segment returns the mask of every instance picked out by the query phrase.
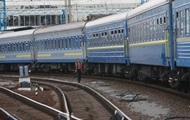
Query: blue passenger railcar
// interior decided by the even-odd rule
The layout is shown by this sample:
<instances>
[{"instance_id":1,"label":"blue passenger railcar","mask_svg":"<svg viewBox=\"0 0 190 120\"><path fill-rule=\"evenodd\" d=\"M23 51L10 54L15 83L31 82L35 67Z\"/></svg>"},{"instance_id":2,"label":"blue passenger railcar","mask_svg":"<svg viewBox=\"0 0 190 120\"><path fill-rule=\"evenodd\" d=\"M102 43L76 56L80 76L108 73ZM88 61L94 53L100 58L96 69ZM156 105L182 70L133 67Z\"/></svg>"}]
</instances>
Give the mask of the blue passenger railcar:
<instances>
[{"instance_id":1,"label":"blue passenger railcar","mask_svg":"<svg viewBox=\"0 0 190 120\"><path fill-rule=\"evenodd\" d=\"M174 36L176 43L175 55L176 65L180 67L190 67L190 17L189 19L190 15L190 2L186 0L176 0L173 2L173 6L174 24L175 36Z\"/></svg>"},{"instance_id":2,"label":"blue passenger railcar","mask_svg":"<svg viewBox=\"0 0 190 120\"><path fill-rule=\"evenodd\" d=\"M33 28L32 30L18 31L13 32L15 31L4 32L0 34L0 63L3 63L0 67L1 70L7 69L11 69L16 70L18 69L18 64L29 64L33 62L33 56L31 48L32 44L32 34L34 30Z\"/></svg>"},{"instance_id":3,"label":"blue passenger railcar","mask_svg":"<svg viewBox=\"0 0 190 120\"><path fill-rule=\"evenodd\" d=\"M172 49L173 45L170 45L170 40L172 40L172 38L168 33L173 30L169 28L173 25L169 25L171 19L170 8L168 0L155 0L148 2L135 9L130 12L129 13L127 17L128 26L129 42L129 48L130 64L132 64L132 74L137 77L138 75L138 79L143 79L149 77L153 77L158 78L164 73L165 69L169 68L171 65L173 66L172 52L170 48L171 47Z\"/></svg>"},{"instance_id":4,"label":"blue passenger railcar","mask_svg":"<svg viewBox=\"0 0 190 120\"><path fill-rule=\"evenodd\" d=\"M34 52L36 56L35 57L36 63L38 63L38 69L43 71L46 72L50 70L57 69L63 70L67 70L71 71L74 70L74 65L73 63L77 60L75 59L80 59L82 63L86 56L85 51L84 43L85 39L83 32L83 27L84 29L85 22L77 22L79 23L74 23L62 25L59 25L47 27L37 29L34 33L34 39L36 47L35 48Z\"/></svg>"},{"instance_id":5,"label":"blue passenger railcar","mask_svg":"<svg viewBox=\"0 0 190 120\"><path fill-rule=\"evenodd\" d=\"M189 72L190 64L190 1L188 0L175 0L172 5L173 7L173 12L174 34L174 43L175 47L174 52L174 56L176 64L176 78L172 80L174 81L172 82L175 86L177 84L179 89L185 89L185 93L190 87L190 76Z\"/></svg>"},{"instance_id":6,"label":"blue passenger railcar","mask_svg":"<svg viewBox=\"0 0 190 120\"><path fill-rule=\"evenodd\" d=\"M85 28L85 32L87 39L87 43L88 49L87 47L88 52L87 57L89 63L93 63L93 71L100 74L103 73L114 73L121 72L121 70L125 64L127 60L126 58L127 54L126 50L128 50L124 47L126 43L127 44L126 40L127 36L126 25L127 25L125 20L127 13L128 12L122 13L114 15L109 16L92 21L91 21L87 23Z\"/></svg>"}]
</instances>

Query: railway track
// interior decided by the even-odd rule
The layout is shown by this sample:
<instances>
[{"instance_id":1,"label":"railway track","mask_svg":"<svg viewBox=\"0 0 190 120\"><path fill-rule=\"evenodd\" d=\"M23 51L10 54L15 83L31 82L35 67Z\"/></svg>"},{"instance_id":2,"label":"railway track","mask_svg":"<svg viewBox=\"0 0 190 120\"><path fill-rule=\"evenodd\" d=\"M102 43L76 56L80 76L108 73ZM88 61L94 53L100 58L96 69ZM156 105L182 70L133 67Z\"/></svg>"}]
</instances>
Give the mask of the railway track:
<instances>
[{"instance_id":1,"label":"railway track","mask_svg":"<svg viewBox=\"0 0 190 120\"><path fill-rule=\"evenodd\" d=\"M83 77L81 86L87 86L94 89L99 93L104 96L117 106L121 110L131 118L135 120L136 119L147 119L145 120L152 119L162 119L166 120L174 118L185 118L188 120L189 116L190 109L189 94L182 93L175 90L150 84L134 81L127 81L122 79L103 77L91 77L93 76L88 77L84 76L86 77ZM63 87L63 82L68 83L74 83L78 86L78 83L76 83L76 77L72 75L65 76L50 74L52 75L35 76L31 77L34 79L39 79L40 78L45 81L59 81L58 86L62 91L66 91L65 93L66 95L78 90L77 88ZM126 91L132 91L132 93L135 93L147 96L147 100L143 101L136 99L131 101L121 100L122 96L118 97L118 93L122 93L120 92L126 93ZM155 114L154 111L158 111ZM76 115L76 113L73 114Z\"/></svg>"},{"instance_id":2,"label":"railway track","mask_svg":"<svg viewBox=\"0 0 190 120\"><path fill-rule=\"evenodd\" d=\"M90 87L94 89L104 96L117 106L121 110L125 113L131 118L135 120L138 119L146 120L151 119L156 119L156 120L172 118L189 118L190 107L188 106L190 105L189 98L189 94L182 93L172 89L151 84L135 81L126 80L118 78L108 77L86 76L82 78L82 84ZM76 82L76 76L70 75L66 76L56 75L51 75L46 76L42 75L48 79L57 79L70 82ZM116 96L121 93L125 93L125 97L129 95L129 96L132 95L125 92L129 91L134 94L139 94L147 98L144 100L137 99L130 101L123 99L124 97Z\"/></svg>"},{"instance_id":3,"label":"railway track","mask_svg":"<svg viewBox=\"0 0 190 120\"><path fill-rule=\"evenodd\" d=\"M95 120L102 119L110 119L116 117L120 117L122 120L122 118L125 120L131 120L131 118L130 118L118 108L108 100L97 92L89 87L76 83L70 82L66 82L61 80L55 79L45 79L33 78L33 81L38 83L39 84L45 84L47 85L47 83L39 83L39 81L46 82L50 82L48 85L49 86L53 86L53 88L56 88L61 94L65 93L68 99L70 108L67 109L68 112L66 113L70 113L71 116L76 116L79 118L86 120L97 119ZM117 110L117 114L115 113Z\"/></svg>"},{"instance_id":4,"label":"railway track","mask_svg":"<svg viewBox=\"0 0 190 120\"><path fill-rule=\"evenodd\" d=\"M0 116L1 116L0 120L8 120L6 119L11 120L22 120L15 115L12 115L7 112L7 111L2 108L0 108Z\"/></svg>"},{"instance_id":5,"label":"railway track","mask_svg":"<svg viewBox=\"0 0 190 120\"><path fill-rule=\"evenodd\" d=\"M75 116L82 119L97 119L95 120L102 119L118 119L118 117L125 120L131 120L129 117L113 104L108 100L97 92L89 87L79 84L75 83L67 82L61 80L49 79L45 79L35 78L36 77L32 78L32 82L35 84L43 85L48 86L55 90L59 96L63 96L61 99L61 101L66 101L65 103L60 106L64 106L64 108L61 108L62 111L72 118L76 118ZM69 101L69 106L67 102L66 96L68 96L67 97ZM67 107L70 106L70 108Z\"/></svg>"},{"instance_id":6,"label":"railway track","mask_svg":"<svg viewBox=\"0 0 190 120\"><path fill-rule=\"evenodd\" d=\"M15 115L19 117L19 118L26 119L26 120L29 119L43 120L44 118L48 120L51 120L57 117L58 113L60 113L62 112L46 105L42 104L24 96L6 88L0 86L0 96L1 96L0 100L0 104L3 109L10 112L11 115ZM0 116L3 118L4 116L5 115Z\"/></svg>"}]
</instances>

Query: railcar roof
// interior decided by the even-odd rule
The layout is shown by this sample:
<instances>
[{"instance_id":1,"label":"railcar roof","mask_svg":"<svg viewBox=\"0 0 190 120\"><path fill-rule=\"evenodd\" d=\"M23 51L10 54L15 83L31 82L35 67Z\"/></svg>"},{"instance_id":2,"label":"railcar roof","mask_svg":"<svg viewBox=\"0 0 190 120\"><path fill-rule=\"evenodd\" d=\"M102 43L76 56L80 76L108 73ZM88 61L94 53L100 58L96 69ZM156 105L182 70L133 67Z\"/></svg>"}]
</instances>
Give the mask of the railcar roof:
<instances>
[{"instance_id":1,"label":"railcar roof","mask_svg":"<svg viewBox=\"0 0 190 120\"><path fill-rule=\"evenodd\" d=\"M62 31L66 31L76 29L84 28L85 22L77 22L73 23L65 24L60 25L50 26L38 28L35 32L35 34L49 33L53 32Z\"/></svg>"},{"instance_id":2,"label":"railcar roof","mask_svg":"<svg viewBox=\"0 0 190 120\"><path fill-rule=\"evenodd\" d=\"M128 12L122 12L124 13L120 13L112 15L105 17L95 20L88 22L86 25L87 29L89 27L97 26L105 24L108 24L113 22L125 20L126 18L126 16Z\"/></svg>"},{"instance_id":3,"label":"railcar roof","mask_svg":"<svg viewBox=\"0 0 190 120\"><path fill-rule=\"evenodd\" d=\"M146 3L145 3L142 5L138 7L133 10L132 10L128 13L127 18L128 19L142 13L146 11L150 10L154 8L165 4L169 2L169 0L154 0L150 1Z\"/></svg>"},{"instance_id":4,"label":"railcar roof","mask_svg":"<svg viewBox=\"0 0 190 120\"><path fill-rule=\"evenodd\" d=\"M0 34L0 39L5 38L16 37L28 35L32 35L32 34L35 29L31 29L31 30L20 31L14 32L12 31Z\"/></svg>"}]
</instances>

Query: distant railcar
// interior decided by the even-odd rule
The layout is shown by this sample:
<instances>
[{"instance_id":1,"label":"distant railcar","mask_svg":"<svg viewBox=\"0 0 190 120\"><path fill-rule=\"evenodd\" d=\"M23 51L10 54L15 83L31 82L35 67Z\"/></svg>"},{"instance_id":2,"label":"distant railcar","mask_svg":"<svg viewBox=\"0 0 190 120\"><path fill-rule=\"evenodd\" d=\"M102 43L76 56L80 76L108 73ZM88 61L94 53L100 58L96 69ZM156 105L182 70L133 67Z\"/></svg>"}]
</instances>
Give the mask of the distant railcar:
<instances>
[{"instance_id":1,"label":"distant railcar","mask_svg":"<svg viewBox=\"0 0 190 120\"><path fill-rule=\"evenodd\" d=\"M74 65L73 63L77 60L75 59L80 59L82 63L86 56L85 55L85 49L84 44L85 38L83 33L85 22L76 22L78 23L73 23L62 25L51 26L42 28L36 29L34 33L35 49L34 49L36 64L37 64L37 68L41 71L47 72L54 69L61 70L67 70L71 71L74 70Z\"/></svg>"},{"instance_id":2,"label":"distant railcar","mask_svg":"<svg viewBox=\"0 0 190 120\"><path fill-rule=\"evenodd\" d=\"M34 59L33 58L32 49L31 51L32 45L32 34L34 31L34 29L30 29L32 30L19 31L15 32L12 31L4 33L4 32L0 34L0 62L1 64L0 69L3 70L18 70L18 64L26 64L24 63L30 64L32 63Z\"/></svg>"},{"instance_id":3,"label":"distant railcar","mask_svg":"<svg viewBox=\"0 0 190 120\"><path fill-rule=\"evenodd\" d=\"M88 51L87 58L90 65L91 70L98 74L106 74L121 73L125 67L126 61L128 61L127 53L127 49L125 48L125 44L127 44L126 40L127 36L127 29L126 31L127 25L125 20L127 13L128 12L124 12L119 14L113 15L88 22L85 27L85 32L87 40L87 49Z\"/></svg>"},{"instance_id":4,"label":"distant railcar","mask_svg":"<svg viewBox=\"0 0 190 120\"><path fill-rule=\"evenodd\" d=\"M173 46L174 46L171 41L173 41L173 37L170 31L173 31L171 23L171 20L172 16L170 12L171 7L170 9L171 2L167 0L159 0L155 1L151 1L144 4L129 12L127 16L128 29L129 41L129 50L130 62L132 70L132 73L136 78L141 80L149 78L154 78L159 79L162 77L163 79L167 79L169 75L165 73L170 73L167 71L173 70L174 66L173 53Z\"/></svg>"},{"instance_id":5,"label":"distant railcar","mask_svg":"<svg viewBox=\"0 0 190 120\"><path fill-rule=\"evenodd\" d=\"M174 31L173 29L174 35L174 51L175 69L175 78L171 81L174 85L179 87L179 89L185 89L186 92L189 87L190 87L190 76L189 72L190 64L190 2L187 0L175 0L172 2L173 10L173 21Z\"/></svg>"}]
</instances>

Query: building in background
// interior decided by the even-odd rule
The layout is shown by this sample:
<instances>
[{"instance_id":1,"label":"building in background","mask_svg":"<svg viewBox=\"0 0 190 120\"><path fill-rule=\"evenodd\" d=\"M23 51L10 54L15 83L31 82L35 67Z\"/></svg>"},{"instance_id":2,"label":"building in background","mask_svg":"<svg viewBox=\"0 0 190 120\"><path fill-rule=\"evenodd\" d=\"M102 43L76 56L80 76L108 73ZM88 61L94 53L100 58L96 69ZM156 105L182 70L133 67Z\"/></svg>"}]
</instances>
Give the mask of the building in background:
<instances>
[{"instance_id":1,"label":"building in background","mask_svg":"<svg viewBox=\"0 0 190 120\"><path fill-rule=\"evenodd\" d=\"M102 16L108 15L125 11L133 9L141 4L141 0L71 0L71 5L68 5L68 1L62 0L6 0L7 8L7 24L8 28L12 28L28 26L52 25L65 23L65 10L71 10L71 15L70 17L67 13L66 15L71 19L71 22L82 21Z\"/></svg>"},{"instance_id":2,"label":"building in background","mask_svg":"<svg viewBox=\"0 0 190 120\"><path fill-rule=\"evenodd\" d=\"M5 0L0 0L0 32L2 30L6 30L7 28L7 22L6 9L6 4Z\"/></svg>"},{"instance_id":3,"label":"building in background","mask_svg":"<svg viewBox=\"0 0 190 120\"><path fill-rule=\"evenodd\" d=\"M143 4L151 0L141 0L141 4Z\"/></svg>"}]
</instances>

